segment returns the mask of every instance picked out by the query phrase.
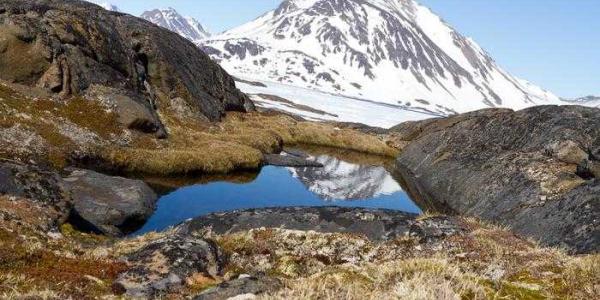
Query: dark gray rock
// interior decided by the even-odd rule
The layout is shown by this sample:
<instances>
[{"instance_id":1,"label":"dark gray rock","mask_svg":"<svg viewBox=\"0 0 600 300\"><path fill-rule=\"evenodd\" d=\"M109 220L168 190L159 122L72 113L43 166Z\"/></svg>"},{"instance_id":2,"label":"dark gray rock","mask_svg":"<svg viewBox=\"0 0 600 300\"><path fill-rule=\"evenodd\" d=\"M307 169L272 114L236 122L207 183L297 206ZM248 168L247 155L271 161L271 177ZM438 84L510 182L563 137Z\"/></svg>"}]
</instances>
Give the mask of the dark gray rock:
<instances>
[{"instance_id":1,"label":"dark gray rock","mask_svg":"<svg viewBox=\"0 0 600 300\"><path fill-rule=\"evenodd\" d=\"M122 94L144 106L153 115L154 129L160 134L162 127L155 111L159 104L168 106L172 99L182 98L197 115L212 121L218 121L225 111L247 111L255 109L252 102L235 87L234 79L192 43L177 34L146 21L127 14L107 11L96 5L84 1L64 0L1 0L0 5L0 36L3 42L0 57L1 79L31 86L36 86L65 97L73 95L84 95L93 84L120 90Z\"/></svg>"},{"instance_id":2,"label":"dark gray rock","mask_svg":"<svg viewBox=\"0 0 600 300\"><path fill-rule=\"evenodd\" d=\"M173 290L183 287L190 277L197 275L209 277L215 277L221 275L225 262L225 257L216 244L212 241L190 235L176 233L151 242L140 249L123 257L132 267L126 272L121 274L113 286L114 290L119 291L132 297L149 298L157 298Z\"/></svg>"},{"instance_id":3,"label":"dark gray rock","mask_svg":"<svg viewBox=\"0 0 600 300\"><path fill-rule=\"evenodd\" d=\"M285 167L315 167L319 168L323 167L323 164L313 161L309 160L305 158L293 155L268 154L264 155L264 164L267 165Z\"/></svg>"},{"instance_id":4,"label":"dark gray rock","mask_svg":"<svg viewBox=\"0 0 600 300\"><path fill-rule=\"evenodd\" d=\"M258 228L282 228L294 230L309 230L326 233L348 233L359 234L376 241L387 240L409 235L420 237L426 240L440 238L462 232L462 227L451 217L437 219L428 223L416 220L416 215L402 212L387 210L377 210L357 208L325 207L296 207L292 208L280 208L258 209L213 214L195 219L181 225L184 230L191 232L200 232L209 227L215 234L233 233Z\"/></svg>"},{"instance_id":5,"label":"dark gray rock","mask_svg":"<svg viewBox=\"0 0 600 300\"><path fill-rule=\"evenodd\" d=\"M447 118L402 124L390 130L402 140L409 142L397 159L397 169L412 197L426 209L447 211L478 217L509 226L518 233L539 239L544 245L563 246L575 252L594 252L600 250L600 181L593 172L582 172L587 168L593 167L597 162L593 152L600 144L600 109L573 106L542 106L515 112L504 109L489 109Z\"/></svg>"},{"instance_id":6,"label":"dark gray rock","mask_svg":"<svg viewBox=\"0 0 600 300\"><path fill-rule=\"evenodd\" d=\"M64 215L60 218L67 218L70 208L70 200L68 192L60 176L54 172L37 166L24 164L0 161L0 195L6 195L19 197L28 199L49 207L55 208L60 213Z\"/></svg>"},{"instance_id":7,"label":"dark gray rock","mask_svg":"<svg viewBox=\"0 0 600 300\"><path fill-rule=\"evenodd\" d=\"M241 295L258 295L278 290L282 287L282 283L277 279L268 277L240 276L239 278L219 284L219 285L204 292L194 298L194 300L214 300L227 299Z\"/></svg>"},{"instance_id":8,"label":"dark gray rock","mask_svg":"<svg viewBox=\"0 0 600 300\"><path fill-rule=\"evenodd\" d=\"M76 169L71 171L70 175L64 179L65 184L71 195L73 204L73 209L71 213L71 221L81 229L114 236L120 236L134 230L151 216L155 209L155 204L158 197L148 185L141 181L109 176L87 170Z\"/></svg>"}]
</instances>

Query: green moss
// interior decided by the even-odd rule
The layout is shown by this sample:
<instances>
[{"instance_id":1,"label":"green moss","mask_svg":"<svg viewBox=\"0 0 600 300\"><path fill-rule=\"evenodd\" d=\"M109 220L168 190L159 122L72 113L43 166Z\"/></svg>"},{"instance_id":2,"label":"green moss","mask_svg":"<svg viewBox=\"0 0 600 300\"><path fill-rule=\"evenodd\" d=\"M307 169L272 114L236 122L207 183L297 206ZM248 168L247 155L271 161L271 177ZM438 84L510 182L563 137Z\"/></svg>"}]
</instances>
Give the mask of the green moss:
<instances>
[{"instance_id":1,"label":"green moss","mask_svg":"<svg viewBox=\"0 0 600 300\"><path fill-rule=\"evenodd\" d=\"M526 286L508 282L501 282L500 287L490 293L489 296L490 299L515 299L524 300L541 300L549 298L541 289L533 289Z\"/></svg>"},{"instance_id":2,"label":"green moss","mask_svg":"<svg viewBox=\"0 0 600 300\"><path fill-rule=\"evenodd\" d=\"M65 223L60 226L60 230L63 235L80 243L87 245L99 245L104 244L112 240L106 236L86 233L81 232L77 230L69 223Z\"/></svg>"}]
</instances>

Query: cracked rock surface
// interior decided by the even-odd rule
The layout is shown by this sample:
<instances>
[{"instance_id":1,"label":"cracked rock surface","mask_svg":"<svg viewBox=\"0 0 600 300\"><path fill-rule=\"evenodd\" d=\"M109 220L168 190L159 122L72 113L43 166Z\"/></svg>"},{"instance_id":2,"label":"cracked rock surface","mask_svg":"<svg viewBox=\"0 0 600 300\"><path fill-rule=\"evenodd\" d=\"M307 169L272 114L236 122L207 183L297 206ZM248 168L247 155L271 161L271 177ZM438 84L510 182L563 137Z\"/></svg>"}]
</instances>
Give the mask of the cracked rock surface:
<instances>
[{"instance_id":1,"label":"cracked rock surface","mask_svg":"<svg viewBox=\"0 0 600 300\"><path fill-rule=\"evenodd\" d=\"M412 196L426 208L445 211L449 210L462 215L473 216L510 226L516 232L539 240L546 245L564 247L574 252L597 252L600 248L600 180L597 176L600 162L595 154L600 144L600 109L574 106L539 106L516 112L505 109L489 109L446 118L401 124L391 130L401 140L409 142L397 159L397 168Z\"/></svg>"}]
</instances>

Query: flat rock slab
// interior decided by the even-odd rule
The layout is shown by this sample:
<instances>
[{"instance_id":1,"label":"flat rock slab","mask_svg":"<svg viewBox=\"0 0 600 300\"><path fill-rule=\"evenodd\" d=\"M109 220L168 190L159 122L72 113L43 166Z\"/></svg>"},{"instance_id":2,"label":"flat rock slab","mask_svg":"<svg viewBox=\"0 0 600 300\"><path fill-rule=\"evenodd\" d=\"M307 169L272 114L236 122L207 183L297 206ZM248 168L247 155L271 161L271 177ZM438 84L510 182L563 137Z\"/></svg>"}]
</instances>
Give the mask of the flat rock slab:
<instances>
[{"instance_id":1,"label":"flat rock slab","mask_svg":"<svg viewBox=\"0 0 600 300\"><path fill-rule=\"evenodd\" d=\"M299 156L291 155L267 154L264 157L264 164L267 165L285 167L315 167L319 168L323 167L323 164L313 161L307 159Z\"/></svg>"},{"instance_id":2,"label":"flat rock slab","mask_svg":"<svg viewBox=\"0 0 600 300\"><path fill-rule=\"evenodd\" d=\"M425 221L417 221L417 215L397 211L354 208L328 207L294 207L284 208L257 209L214 214L194 219L180 226L191 232L203 230L209 227L215 234L227 234L259 228L280 228L294 230L313 231L327 233L349 233L361 235L375 241L388 240L408 235L419 236L424 239L437 238L454 234L463 230L454 218L448 217Z\"/></svg>"},{"instance_id":3,"label":"flat rock slab","mask_svg":"<svg viewBox=\"0 0 600 300\"><path fill-rule=\"evenodd\" d=\"M64 180L66 188L70 191L73 203L72 220L77 226L87 230L114 236L121 236L134 227L149 218L155 210L155 205L158 198L152 189L142 181L104 175L90 170L74 169Z\"/></svg>"}]
</instances>

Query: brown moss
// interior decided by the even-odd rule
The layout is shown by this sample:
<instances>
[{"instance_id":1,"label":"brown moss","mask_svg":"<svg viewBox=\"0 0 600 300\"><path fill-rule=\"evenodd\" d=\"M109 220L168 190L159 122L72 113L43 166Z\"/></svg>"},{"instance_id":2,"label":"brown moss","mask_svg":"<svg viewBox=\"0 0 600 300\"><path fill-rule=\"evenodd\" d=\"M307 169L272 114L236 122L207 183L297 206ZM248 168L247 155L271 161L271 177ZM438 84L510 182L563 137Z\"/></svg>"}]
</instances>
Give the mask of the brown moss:
<instances>
[{"instance_id":1,"label":"brown moss","mask_svg":"<svg viewBox=\"0 0 600 300\"><path fill-rule=\"evenodd\" d=\"M64 118L69 121L79 126L97 134L102 137L107 139L116 134L120 133L122 129L120 127L116 113L107 111L99 102L85 99L81 97L73 97L61 102L45 99L32 102L32 111L49 111L55 116Z\"/></svg>"}]
</instances>

